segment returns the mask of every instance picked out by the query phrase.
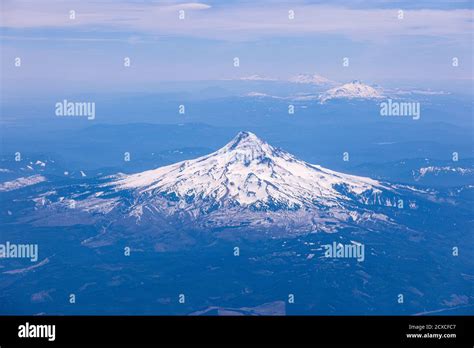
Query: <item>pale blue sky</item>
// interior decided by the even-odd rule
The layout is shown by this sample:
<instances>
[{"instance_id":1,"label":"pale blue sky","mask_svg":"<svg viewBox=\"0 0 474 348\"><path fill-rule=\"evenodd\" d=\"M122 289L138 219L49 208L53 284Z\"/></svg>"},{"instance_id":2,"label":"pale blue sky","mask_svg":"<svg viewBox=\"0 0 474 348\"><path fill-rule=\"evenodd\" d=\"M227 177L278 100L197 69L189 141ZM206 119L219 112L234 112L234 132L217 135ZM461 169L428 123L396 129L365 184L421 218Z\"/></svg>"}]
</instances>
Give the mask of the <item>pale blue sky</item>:
<instances>
[{"instance_id":1,"label":"pale blue sky","mask_svg":"<svg viewBox=\"0 0 474 348\"><path fill-rule=\"evenodd\" d=\"M169 1L131 1L91 0L73 1L45 0L2 0L1 24L3 89L47 88L76 85L80 88L106 88L112 90L133 90L162 81L175 80L216 80L256 74L283 79L298 73L317 73L335 80L346 81L355 78L374 83L386 80L472 80L473 60L472 56L473 10L471 1L218 1L187 2ZM122 66L124 57L131 57L132 68L127 69ZM14 68L14 57L22 57L22 68ZM349 69L342 66L342 57L350 57ZM453 68L451 64L453 56L459 58L459 67ZM233 57L240 57L240 68L233 67ZM69 10L76 11L76 19L69 19ZM180 9L185 11L185 20L178 19ZM294 10L295 16L291 21L287 13ZM405 18L398 18L400 8Z\"/></svg>"}]
</instances>

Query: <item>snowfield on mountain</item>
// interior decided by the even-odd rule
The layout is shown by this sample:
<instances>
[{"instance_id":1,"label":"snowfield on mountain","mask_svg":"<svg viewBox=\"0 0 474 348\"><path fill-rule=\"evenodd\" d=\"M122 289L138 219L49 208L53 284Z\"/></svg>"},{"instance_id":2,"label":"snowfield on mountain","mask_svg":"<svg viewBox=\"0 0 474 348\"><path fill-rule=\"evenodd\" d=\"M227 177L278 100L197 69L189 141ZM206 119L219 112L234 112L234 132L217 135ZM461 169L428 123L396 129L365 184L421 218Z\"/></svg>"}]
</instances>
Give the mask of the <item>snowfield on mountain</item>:
<instances>
[{"instance_id":1,"label":"snowfield on mountain","mask_svg":"<svg viewBox=\"0 0 474 348\"><path fill-rule=\"evenodd\" d=\"M334 232L347 227L376 227L405 228L396 220L400 210L400 201L405 202L405 209L418 206L415 200L427 198L428 194L422 190L382 182L369 178L341 173L302 161L284 150L273 147L250 132L240 132L235 138L219 150L205 156L134 174L120 174L92 179L85 179L83 184L65 187L46 187L47 191L32 198L35 203L35 213L28 218L37 225L95 224L120 226L121 230L141 228L148 231L177 229L210 231L218 229L241 228L248 230L264 230L269 233L283 235L317 232Z\"/></svg>"}]
</instances>

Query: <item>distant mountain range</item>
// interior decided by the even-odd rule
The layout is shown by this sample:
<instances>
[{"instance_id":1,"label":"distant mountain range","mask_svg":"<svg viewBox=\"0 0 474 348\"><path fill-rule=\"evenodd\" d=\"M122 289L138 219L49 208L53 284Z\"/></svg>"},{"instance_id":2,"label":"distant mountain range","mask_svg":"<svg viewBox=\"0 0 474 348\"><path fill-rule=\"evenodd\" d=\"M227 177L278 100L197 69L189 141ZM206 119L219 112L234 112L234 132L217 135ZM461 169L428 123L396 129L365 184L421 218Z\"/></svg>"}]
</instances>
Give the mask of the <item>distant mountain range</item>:
<instances>
[{"instance_id":1,"label":"distant mountain range","mask_svg":"<svg viewBox=\"0 0 474 348\"><path fill-rule=\"evenodd\" d=\"M293 83L314 85L329 86L337 84L336 82L329 79L323 76L316 74L299 74L291 77L287 79L280 79L261 75L253 74L254 75L245 76L237 79L243 81L271 81L288 82Z\"/></svg>"},{"instance_id":2,"label":"distant mountain range","mask_svg":"<svg viewBox=\"0 0 474 348\"><path fill-rule=\"evenodd\" d=\"M354 99L363 100L377 100L385 97L385 96L381 87L373 87L355 79L354 81L338 86L329 89L321 93L308 93L285 97L270 95L266 93L253 91L245 95L249 97L268 98L285 99L303 101L309 101L311 100L318 101L323 104L331 100L350 100ZM296 83L329 87L335 85L335 83L318 75L299 75L289 80L293 83Z\"/></svg>"}]
</instances>

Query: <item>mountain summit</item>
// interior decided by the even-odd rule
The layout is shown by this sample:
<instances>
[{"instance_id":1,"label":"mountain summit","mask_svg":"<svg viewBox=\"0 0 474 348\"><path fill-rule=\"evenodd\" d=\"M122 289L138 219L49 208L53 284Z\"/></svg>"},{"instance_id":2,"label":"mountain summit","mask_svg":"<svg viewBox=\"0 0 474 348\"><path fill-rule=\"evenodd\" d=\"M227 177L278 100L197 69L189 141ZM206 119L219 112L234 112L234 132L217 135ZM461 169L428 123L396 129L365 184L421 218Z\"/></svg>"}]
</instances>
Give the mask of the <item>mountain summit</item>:
<instances>
[{"instance_id":1,"label":"mountain summit","mask_svg":"<svg viewBox=\"0 0 474 348\"><path fill-rule=\"evenodd\" d=\"M220 153L226 153L234 151L241 153L245 153L253 157L257 152L259 155L266 154L271 154L273 148L266 143L260 139L253 133L246 131L242 131L237 134L228 144L218 151Z\"/></svg>"},{"instance_id":2,"label":"mountain summit","mask_svg":"<svg viewBox=\"0 0 474 348\"><path fill-rule=\"evenodd\" d=\"M374 99L383 98L381 91L375 88L363 83L359 80L355 80L346 84L331 89L322 94L319 99L321 103L325 102L332 99Z\"/></svg>"}]
</instances>

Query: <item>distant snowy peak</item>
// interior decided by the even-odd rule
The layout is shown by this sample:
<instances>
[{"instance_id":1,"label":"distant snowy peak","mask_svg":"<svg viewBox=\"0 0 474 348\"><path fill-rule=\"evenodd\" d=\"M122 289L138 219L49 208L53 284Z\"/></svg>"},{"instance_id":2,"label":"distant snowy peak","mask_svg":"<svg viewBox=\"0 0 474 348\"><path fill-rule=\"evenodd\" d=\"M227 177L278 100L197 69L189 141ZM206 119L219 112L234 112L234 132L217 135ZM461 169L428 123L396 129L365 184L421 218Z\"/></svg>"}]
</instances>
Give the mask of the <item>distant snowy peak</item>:
<instances>
[{"instance_id":1,"label":"distant snowy peak","mask_svg":"<svg viewBox=\"0 0 474 348\"><path fill-rule=\"evenodd\" d=\"M252 75L239 78L239 80L246 81L277 81L277 79L269 77L256 74Z\"/></svg>"},{"instance_id":2,"label":"distant snowy peak","mask_svg":"<svg viewBox=\"0 0 474 348\"><path fill-rule=\"evenodd\" d=\"M296 83L304 84L325 85L333 85L334 81L331 80L320 75L314 74L301 74L294 76L289 79L289 82Z\"/></svg>"},{"instance_id":3,"label":"distant snowy peak","mask_svg":"<svg viewBox=\"0 0 474 348\"><path fill-rule=\"evenodd\" d=\"M417 181L422 178L430 174L437 176L443 174L457 174L462 176L467 175L471 175L474 173L474 169L470 168L455 167L447 166L430 166L426 167L423 167L414 172L414 177Z\"/></svg>"},{"instance_id":4,"label":"distant snowy peak","mask_svg":"<svg viewBox=\"0 0 474 348\"><path fill-rule=\"evenodd\" d=\"M278 99L282 99L281 97L275 96L260 92L252 91L254 92L250 92L246 94L245 93L245 97L262 98L269 98Z\"/></svg>"},{"instance_id":5,"label":"distant snowy peak","mask_svg":"<svg viewBox=\"0 0 474 348\"><path fill-rule=\"evenodd\" d=\"M319 98L320 102L323 103L329 100L334 99L378 99L384 97L380 88L375 88L361 82L357 80L348 83L331 89L322 94Z\"/></svg>"},{"instance_id":6,"label":"distant snowy peak","mask_svg":"<svg viewBox=\"0 0 474 348\"><path fill-rule=\"evenodd\" d=\"M217 151L203 157L132 175L122 175L117 177L113 184L119 190L133 190L141 197L164 197L168 198L183 209L196 209L206 211L220 207L248 207L259 210L264 209L297 209L305 207L334 207L353 200L353 195L363 199L367 197L364 193L376 194L385 187L375 180L339 173L298 160L292 155L282 150L273 147L250 132L240 132L233 140Z\"/></svg>"}]
</instances>

